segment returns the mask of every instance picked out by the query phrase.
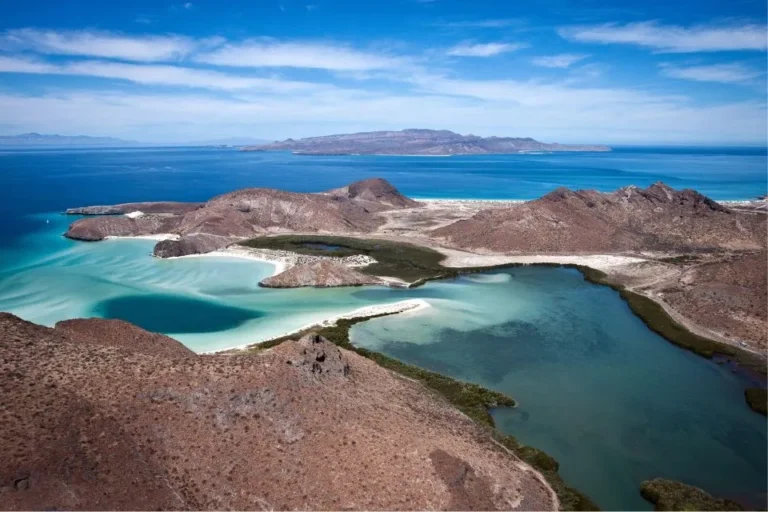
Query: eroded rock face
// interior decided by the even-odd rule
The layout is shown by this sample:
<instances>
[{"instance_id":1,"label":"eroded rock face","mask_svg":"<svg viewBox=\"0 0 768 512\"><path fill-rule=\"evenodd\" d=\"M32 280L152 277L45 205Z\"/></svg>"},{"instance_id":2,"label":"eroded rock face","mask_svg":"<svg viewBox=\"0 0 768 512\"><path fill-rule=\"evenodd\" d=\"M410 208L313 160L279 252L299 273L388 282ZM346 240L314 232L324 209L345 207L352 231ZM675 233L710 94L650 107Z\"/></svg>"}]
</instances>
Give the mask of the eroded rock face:
<instances>
[{"instance_id":1,"label":"eroded rock face","mask_svg":"<svg viewBox=\"0 0 768 512\"><path fill-rule=\"evenodd\" d=\"M294 266L277 275L269 277L261 281L260 286L275 288L360 286L365 285L381 284L381 280L373 276L367 275L337 262L322 260Z\"/></svg>"},{"instance_id":2,"label":"eroded rock face","mask_svg":"<svg viewBox=\"0 0 768 512\"><path fill-rule=\"evenodd\" d=\"M732 249L737 250L755 250L765 246L766 223L765 216L734 212L692 190L675 190L662 183L657 183L645 189L627 187L608 194L595 191L572 191L561 187L537 200L507 208L499 208L482 211L469 220L460 221L432 232L434 236L446 238L455 245L470 248L486 248L501 252L514 251L537 252L598 252Z\"/></svg>"},{"instance_id":3,"label":"eroded rock face","mask_svg":"<svg viewBox=\"0 0 768 512\"><path fill-rule=\"evenodd\" d=\"M252 355L180 355L177 343L121 322L88 320L63 323L51 330L4 313L0 315L0 439L0 496L4 510L66 509L154 510L159 509L446 509L450 508L548 510L558 507L550 487L527 466L492 442L485 430L413 381L401 378L354 353L346 352L314 334Z\"/></svg>"}]
</instances>

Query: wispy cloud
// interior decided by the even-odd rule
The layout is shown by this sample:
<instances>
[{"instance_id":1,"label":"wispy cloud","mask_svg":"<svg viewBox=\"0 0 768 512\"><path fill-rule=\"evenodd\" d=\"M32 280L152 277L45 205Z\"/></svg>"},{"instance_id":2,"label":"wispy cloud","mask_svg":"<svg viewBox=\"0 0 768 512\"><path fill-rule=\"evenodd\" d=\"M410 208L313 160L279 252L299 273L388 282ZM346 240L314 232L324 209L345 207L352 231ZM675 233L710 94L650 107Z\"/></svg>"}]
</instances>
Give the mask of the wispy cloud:
<instances>
[{"instance_id":1,"label":"wispy cloud","mask_svg":"<svg viewBox=\"0 0 768 512\"><path fill-rule=\"evenodd\" d=\"M437 26L452 28L503 28L523 25L527 21L517 18L506 18L502 19L465 20L458 21L442 22L433 23Z\"/></svg>"},{"instance_id":2,"label":"wispy cloud","mask_svg":"<svg viewBox=\"0 0 768 512\"><path fill-rule=\"evenodd\" d=\"M486 43L482 44L462 43L448 50L446 55L465 57L488 57L510 52L527 47L527 44L514 43Z\"/></svg>"},{"instance_id":3,"label":"wispy cloud","mask_svg":"<svg viewBox=\"0 0 768 512\"><path fill-rule=\"evenodd\" d=\"M327 85L273 78L241 76L214 71L166 65L133 64L90 60L55 64L33 59L0 56L0 73L25 73L32 74L85 76L123 80L146 85L157 85L231 91L264 91L276 93L288 93L333 88Z\"/></svg>"},{"instance_id":4,"label":"wispy cloud","mask_svg":"<svg viewBox=\"0 0 768 512\"><path fill-rule=\"evenodd\" d=\"M195 58L199 62L221 66L244 67L284 67L322 69L336 71L360 71L401 67L406 63L404 59L379 53L357 50L347 46L312 42L278 42L271 40L249 40L241 43L227 44L211 52L200 54Z\"/></svg>"},{"instance_id":5,"label":"wispy cloud","mask_svg":"<svg viewBox=\"0 0 768 512\"><path fill-rule=\"evenodd\" d=\"M743 84L750 83L763 74L762 72L748 67L740 63L705 65L681 67L665 63L661 65L661 71L663 75L674 78L704 82L716 82L730 84L734 83L739 84Z\"/></svg>"},{"instance_id":6,"label":"wispy cloud","mask_svg":"<svg viewBox=\"0 0 768 512\"><path fill-rule=\"evenodd\" d=\"M597 25L586 25L563 27L557 31L565 39L589 43L614 44L629 44L650 48L661 53L684 53L747 50L764 51L768 45L766 38L767 27L763 25L751 24L721 26L709 25L700 25L688 27L669 25L662 25L654 21L636 22L638 23L621 24L613 23Z\"/></svg>"},{"instance_id":7,"label":"wispy cloud","mask_svg":"<svg viewBox=\"0 0 768 512\"><path fill-rule=\"evenodd\" d=\"M40 53L59 55L85 56L149 62L178 59L191 53L201 43L186 37L170 35L127 36L109 32L79 31L62 32L31 29L30 28L9 30L0 35L0 49L7 51L16 51L29 50Z\"/></svg>"},{"instance_id":8,"label":"wispy cloud","mask_svg":"<svg viewBox=\"0 0 768 512\"><path fill-rule=\"evenodd\" d=\"M533 64L541 67L558 68L567 68L576 63L588 57L588 55L578 54L557 54L559 55L543 56L537 57L532 60Z\"/></svg>"}]
</instances>

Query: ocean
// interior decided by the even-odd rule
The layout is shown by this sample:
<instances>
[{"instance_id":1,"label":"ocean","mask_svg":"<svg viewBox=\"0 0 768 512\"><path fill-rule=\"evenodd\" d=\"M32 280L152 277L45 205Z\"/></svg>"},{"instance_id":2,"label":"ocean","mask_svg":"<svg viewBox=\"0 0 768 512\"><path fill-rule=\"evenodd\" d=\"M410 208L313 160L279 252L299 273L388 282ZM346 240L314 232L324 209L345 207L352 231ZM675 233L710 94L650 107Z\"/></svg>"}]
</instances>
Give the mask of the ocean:
<instances>
[{"instance_id":1,"label":"ocean","mask_svg":"<svg viewBox=\"0 0 768 512\"><path fill-rule=\"evenodd\" d=\"M661 179L674 187L693 187L717 199L747 199L766 194L766 150L760 149L620 148L611 153L450 157L305 157L282 153L247 153L222 148L154 148L142 149L0 150L0 309L48 326L66 318L94 316L123 319L175 337L198 352L222 349L276 336L318 320L365 306L421 297L433 307L365 323L354 328L352 341L412 363L503 391L520 401L519 408L494 411L499 428L557 457L565 480L585 492L606 509L651 509L638 492L641 480L658 476L682 480L751 504L765 503L766 429L764 418L745 407L742 391L751 383L743 376L673 346L645 327L613 290L587 283L573 269L525 268L429 283L417 289L361 288L271 290L257 287L259 280L273 272L271 265L254 261L209 257L163 260L150 257L153 241L132 239L88 243L69 241L60 235L75 218L59 214L66 207L134 201L161 200L199 201L241 187L271 187L299 191L321 191L375 175L388 179L406 195L422 198L532 199L560 186L609 190L630 184L645 186Z\"/></svg>"}]
</instances>

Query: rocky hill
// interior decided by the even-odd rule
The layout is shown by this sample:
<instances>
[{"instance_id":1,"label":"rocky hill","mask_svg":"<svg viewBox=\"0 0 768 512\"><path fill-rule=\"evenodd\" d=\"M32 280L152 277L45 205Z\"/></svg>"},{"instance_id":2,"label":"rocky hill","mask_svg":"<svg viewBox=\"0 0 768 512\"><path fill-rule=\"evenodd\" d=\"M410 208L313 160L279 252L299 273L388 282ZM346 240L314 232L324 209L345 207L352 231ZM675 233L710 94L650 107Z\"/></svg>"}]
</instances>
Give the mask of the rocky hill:
<instances>
[{"instance_id":1,"label":"rocky hill","mask_svg":"<svg viewBox=\"0 0 768 512\"><path fill-rule=\"evenodd\" d=\"M398 376L369 360L341 349L313 334L252 355L193 355L168 338L147 333L122 322L95 319L66 322L51 330L5 313L0 314L0 451L0 492L2 508L15 510L284 509L324 510L357 509L557 510L559 501L541 476L491 439L488 432L418 383Z\"/></svg>"},{"instance_id":2,"label":"rocky hill","mask_svg":"<svg viewBox=\"0 0 768 512\"><path fill-rule=\"evenodd\" d=\"M125 205L72 208L67 213L108 214L78 220L71 225L65 235L70 238L87 241L97 241L109 236L133 236L165 233L179 235L181 239L164 241L158 244L156 254L162 257L209 252L225 246L236 240L270 232L290 231L343 233L370 232L386 222L377 213L392 209L417 207L419 203L408 199L383 179L374 178L357 182L345 187L322 193L298 193L262 188L243 189L215 197L203 204L165 202L161 203L133 203ZM148 205L147 211L139 210L143 215L134 218L112 215L118 212L125 212L143 204Z\"/></svg>"},{"instance_id":3,"label":"rocky hill","mask_svg":"<svg viewBox=\"0 0 768 512\"><path fill-rule=\"evenodd\" d=\"M364 274L340 263L326 260L322 260L294 266L283 272L260 281L261 286L272 288L288 288L312 286L317 287L358 286L364 285L385 284L382 280L370 275Z\"/></svg>"},{"instance_id":4,"label":"rocky hill","mask_svg":"<svg viewBox=\"0 0 768 512\"><path fill-rule=\"evenodd\" d=\"M250 146L243 149L247 151L289 150L298 154L319 155L340 154L390 154L413 155L458 155L481 154L509 154L526 152L585 151L610 151L609 147L602 145L568 145L543 143L530 138L496 137L482 137L471 135L462 135L446 130L407 129L400 131L382 131L314 137L295 140L291 139L258 146Z\"/></svg>"},{"instance_id":5,"label":"rocky hill","mask_svg":"<svg viewBox=\"0 0 768 512\"><path fill-rule=\"evenodd\" d=\"M510 207L484 210L473 217L433 231L432 235L445 239L452 244L467 248L483 248L501 252L596 253L630 251L676 251L680 252L723 249L736 250L759 250L766 245L766 215L733 211L692 190L676 190L660 182L645 189L630 186L611 193L602 193L590 190L571 191L562 187L537 200Z\"/></svg>"}]
</instances>

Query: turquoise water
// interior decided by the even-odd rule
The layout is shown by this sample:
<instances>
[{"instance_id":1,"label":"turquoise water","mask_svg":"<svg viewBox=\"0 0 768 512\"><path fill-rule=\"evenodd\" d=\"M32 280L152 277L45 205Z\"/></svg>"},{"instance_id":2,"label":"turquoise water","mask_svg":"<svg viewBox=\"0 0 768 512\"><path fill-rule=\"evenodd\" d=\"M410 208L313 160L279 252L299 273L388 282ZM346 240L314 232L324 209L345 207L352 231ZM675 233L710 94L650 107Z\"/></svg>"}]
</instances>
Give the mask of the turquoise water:
<instances>
[{"instance_id":1,"label":"turquoise water","mask_svg":"<svg viewBox=\"0 0 768 512\"><path fill-rule=\"evenodd\" d=\"M154 240L112 240L89 244L70 241L60 235L75 218L52 213L72 206L146 200L201 200L243 186L262 186L304 191L324 190L370 176L384 176L407 194L419 197L532 198L560 185L607 190L630 184L645 185L661 179L677 187L694 187L719 199L740 199L766 193L765 149L624 148L608 154L523 155L437 158L397 157L307 157L198 148L156 148L150 149L31 151L0 151L0 309L48 326L67 318L95 316L121 318L173 336L198 352L218 350L274 337L328 317L371 305L422 297L433 307L417 312L379 319L354 327L354 340L403 360L507 392L520 401L519 409L494 411L499 427L557 457L567 482L589 493L603 508L649 508L636 491L641 480L659 475L679 479L752 504L765 506L766 436L765 420L743 405L744 377L674 347L648 330L611 290L585 283L578 273L564 269L528 268L431 283L413 290L366 288L281 290L260 288L257 282L274 272L272 265L234 258L208 257L162 260L150 257Z\"/></svg>"},{"instance_id":2,"label":"turquoise water","mask_svg":"<svg viewBox=\"0 0 768 512\"><path fill-rule=\"evenodd\" d=\"M590 495L604 510L651 509L639 494L639 482L657 476L678 479L756 507L766 506L766 419L748 409L743 401L744 379L726 368L679 349L647 329L613 290L586 283L577 270L552 268L520 268L496 273L468 277L435 286L441 298L432 301L433 308L412 318L394 316L375 319L352 327L351 340L356 345L387 354L402 361L504 392L520 401L518 408L496 410L493 414L499 428L526 443L541 448L559 460L564 481Z\"/></svg>"}]
</instances>

